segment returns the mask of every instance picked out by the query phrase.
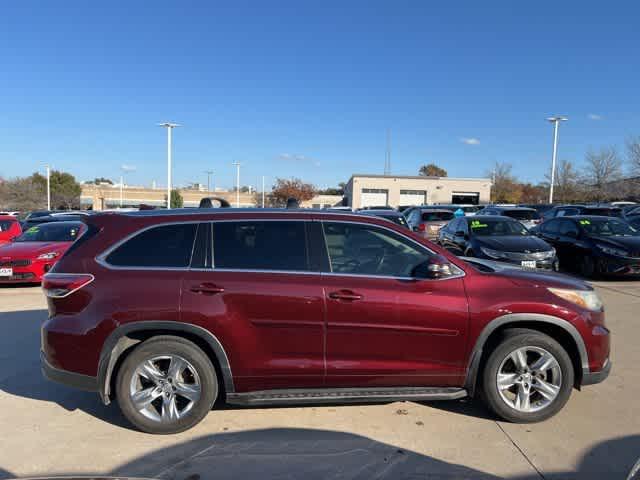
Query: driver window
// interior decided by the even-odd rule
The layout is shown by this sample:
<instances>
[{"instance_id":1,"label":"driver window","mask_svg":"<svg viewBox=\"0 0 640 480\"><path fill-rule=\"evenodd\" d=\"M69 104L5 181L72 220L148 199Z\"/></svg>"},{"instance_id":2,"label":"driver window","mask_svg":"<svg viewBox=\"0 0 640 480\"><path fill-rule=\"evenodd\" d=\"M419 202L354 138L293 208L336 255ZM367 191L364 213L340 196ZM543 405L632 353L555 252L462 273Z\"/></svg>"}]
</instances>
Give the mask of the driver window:
<instances>
[{"instance_id":1,"label":"driver window","mask_svg":"<svg viewBox=\"0 0 640 480\"><path fill-rule=\"evenodd\" d=\"M432 255L429 251L393 232L378 227L358 224L323 222L324 234L332 273L341 274L354 274L376 276L411 277L415 267L421 264Z\"/></svg>"},{"instance_id":2,"label":"driver window","mask_svg":"<svg viewBox=\"0 0 640 480\"><path fill-rule=\"evenodd\" d=\"M572 221L568 220L561 222L561 224L559 230L560 235L564 236L568 236L572 234L573 232L573 236L577 237L578 233L578 230L576 226Z\"/></svg>"}]
</instances>

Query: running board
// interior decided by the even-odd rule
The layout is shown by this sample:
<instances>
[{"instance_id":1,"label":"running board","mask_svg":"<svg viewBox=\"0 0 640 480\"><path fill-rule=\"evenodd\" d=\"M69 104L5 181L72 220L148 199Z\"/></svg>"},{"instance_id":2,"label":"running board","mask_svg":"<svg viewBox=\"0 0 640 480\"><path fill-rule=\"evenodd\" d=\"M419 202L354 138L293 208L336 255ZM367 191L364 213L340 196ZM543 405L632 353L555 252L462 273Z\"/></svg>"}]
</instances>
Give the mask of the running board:
<instances>
[{"instance_id":1,"label":"running board","mask_svg":"<svg viewBox=\"0 0 640 480\"><path fill-rule=\"evenodd\" d=\"M467 397L466 389L455 387L391 387L389 388L343 388L309 389L291 389L269 390L227 394L227 402L231 404L252 406L253 405L286 405L331 403L329 404L368 402L453 400Z\"/></svg>"}]
</instances>

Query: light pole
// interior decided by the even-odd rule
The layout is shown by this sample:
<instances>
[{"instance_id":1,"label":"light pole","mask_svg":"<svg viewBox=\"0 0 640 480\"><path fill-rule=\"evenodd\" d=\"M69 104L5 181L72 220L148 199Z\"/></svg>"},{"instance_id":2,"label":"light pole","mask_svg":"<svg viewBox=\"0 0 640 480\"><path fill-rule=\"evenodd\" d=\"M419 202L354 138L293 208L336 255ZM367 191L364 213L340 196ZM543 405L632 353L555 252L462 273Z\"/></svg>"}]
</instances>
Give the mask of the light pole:
<instances>
[{"instance_id":1,"label":"light pole","mask_svg":"<svg viewBox=\"0 0 640 480\"><path fill-rule=\"evenodd\" d=\"M47 210L51 210L51 200L50 179L50 165L45 165L47 177Z\"/></svg>"},{"instance_id":2,"label":"light pole","mask_svg":"<svg viewBox=\"0 0 640 480\"><path fill-rule=\"evenodd\" d=\"M236 175L236 207L240 207L240 169L241 163L239 162L234 162L233 165L235 165L237 170Z\"/></svg>"},{"instance_id":3,"label":"light pole","mask_svg":"<svg viewBox=\"0 0 640 480\"><path fill-rule=\"evenodd\" d=\"M214 172L210 170L205 171L205 172L207 175L207 192L209 192L211 191L210 186L210 180L211 176Z\"/></svg>"},{"instance_id":4,"label":"light pole","mask_svg":"<svg viewBox=\"0 0 640 480\"><path fill-rule=\"evenodd\" d=\"M265 176L262 176L262 208L265 208Z\"/></svg>"},{"instance_id":5,"label":"light pole","mask_svg":"<svg viewBox=\"0 0 640 480\"><path fill-rule=\"evenodd\" d=\"M165 122L158 125L159 126L167 128L167 209L170 209L171 183L171 173L172 151L172 132L173 128L181 126L181 125L174 123Z\"/></svg>"},{"instance_id":6,"label":"light pole","mask_svg":"<svg viewBox=\"0 0 640 480\"><path fill-rule=\"evenodd\" d=\"M568 119L563 116L554 116L546 119L550 122L554 124L554 138L553 143L552 164L550 184L549 203L553 203L553 198L555 179L555 175L557 155L558 131L560 121L567 121Z\"/></svg>"}]
</instances>

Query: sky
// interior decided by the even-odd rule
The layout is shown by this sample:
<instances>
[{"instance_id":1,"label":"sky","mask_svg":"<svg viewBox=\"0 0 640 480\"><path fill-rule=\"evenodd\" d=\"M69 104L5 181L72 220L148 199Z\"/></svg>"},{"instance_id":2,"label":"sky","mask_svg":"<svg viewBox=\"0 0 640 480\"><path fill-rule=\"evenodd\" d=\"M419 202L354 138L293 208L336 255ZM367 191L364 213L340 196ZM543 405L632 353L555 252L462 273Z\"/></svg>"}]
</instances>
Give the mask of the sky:
<instances>
[{"instance_id":1,"label":"sky","mask_svg":"<svg viewBox=\"0 0 640 480\"><path fill-rule=\"evenodd\" d=\"M241 162L241 184L259 186L264 175L268 186L278 177L299 177L320 187L334 186L356 173L383 173L386 129L391 135L391 172L398 175L416 175L421 164L435 163L457 177L485 177L495 161L513 164L513 172L525 181L542 181L551 161L552 127L544 118L561 113L570 119L560 126L559 158L582 164L586 150L615 144L623 154L626 138L640 134L640 2L518 2L334 1L310 2L114 1L104 2L23 0L3 3L0 18L0 177L26 176L48 164L84 180L103 177L118 180L125 166L127 184L166 184L166 132L156 124L167 121L180 123L173 137L173 183L206 182L205 170L213 170L213 185L230 188L235 183L235 162Z\"/></svg>"}]
</instances>

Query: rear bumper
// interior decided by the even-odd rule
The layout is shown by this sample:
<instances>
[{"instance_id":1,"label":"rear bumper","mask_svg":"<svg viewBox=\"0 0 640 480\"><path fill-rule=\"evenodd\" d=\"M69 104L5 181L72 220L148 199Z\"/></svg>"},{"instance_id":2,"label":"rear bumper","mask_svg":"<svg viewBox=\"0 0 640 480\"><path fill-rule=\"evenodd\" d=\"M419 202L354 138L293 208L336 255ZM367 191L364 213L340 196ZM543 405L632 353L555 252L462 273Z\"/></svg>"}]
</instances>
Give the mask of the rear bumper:
<instances>
[{"instance_id":1,"label":"rear bumper","mask_svg":"<svg viewBox=\"0 0 640 480\"><path fill-rule=\"evenodd\" d=\"M81 390L93 392L97 392L99 391L97 378L95 377L59 369L52 366L48 361L44 353L41 351L41 369L44 377L49 380Z\"/></svg>"},{"instance_id":2,"label":"rear bumper","mask_svg":"<svg viewBox=\"0 0 640 480\"><path fill-rule=\"evenodd\" d=\"M609 376L612 366L611 360L607 359L601 371L595 372L584 372L582 378L581 386L585 386L597 384L602 382Z\"/></svg>"}]
</instances>

